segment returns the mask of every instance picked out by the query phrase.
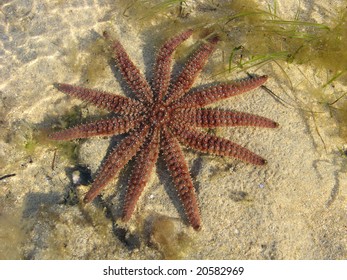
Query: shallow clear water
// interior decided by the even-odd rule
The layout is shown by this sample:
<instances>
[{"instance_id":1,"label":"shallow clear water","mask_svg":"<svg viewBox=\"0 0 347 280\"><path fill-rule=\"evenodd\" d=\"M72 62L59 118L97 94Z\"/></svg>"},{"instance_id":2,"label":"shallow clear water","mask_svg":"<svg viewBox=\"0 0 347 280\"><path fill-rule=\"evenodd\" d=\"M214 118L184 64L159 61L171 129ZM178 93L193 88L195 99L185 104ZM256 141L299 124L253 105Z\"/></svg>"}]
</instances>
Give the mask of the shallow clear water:
<instances>
[{"instance_id":1,"label":"shallow clear water","mask_svg":"<svg viewBox=\"0 0 347 280\"><path fill-rule=\"evenodd\" d=\"M105 191L102 199L84 207L78 202L89 187L75 185L74 176L88 176L95 173L107 150L109 138L92 139L78 143L77 160L68 160L64 155L64 149L48 144L43 137L37 137L41 131L48 132L65 120L61 117L68 115L77 106L75 118L83 118L101 113L91 106L68 97L54 89L53 82L81 84L123 94L124 89L96 45L103 30L111 27L122 42L131 57L147 75L159 37L167 38L166 34L151 33L151 25L145 29L137 26L137 22L123 14L123 10L112 1L0 1L0 240L0 259L141 259L164 258L213 259L305 259L346 258L346 188L346 174L342 168L343 160L337 153L337 146L345 144L338 137L334 125L327 124L320 132L327 137L328 152L324 152L311 119L299 110L283 106L263 90L257 90L219 104L222 107L259 114L275 120L282 125L278 130L256 130L251 128L221 129L215 133L244 145L268 159L268 165L262 169L232 160L203 155L184 149L197 188L204 228L197 233L186 225L169 176L162 161L158 163L157 169L138 204L136 213L129 224L123 224L118 220L128 173L127 169ZM281 96L294 93L282 81L281 71L275 66L260 70L272 77L266 85ZM292 66L284 66L296 85L301 84L302 70ZM315 11L306 11L308 15L324 15L328 8L318 1ZM213 81L208 74L209 65L196 85ZM218 61L224 54L219 48L212 60ZM305 69L307 75L315 76L315 69ZM152 22L155 31L160 18ZM286 2L294 12L295 4ZM165 239L168 234L173 235L170 240Z\"/></svg>"}]
</instances>

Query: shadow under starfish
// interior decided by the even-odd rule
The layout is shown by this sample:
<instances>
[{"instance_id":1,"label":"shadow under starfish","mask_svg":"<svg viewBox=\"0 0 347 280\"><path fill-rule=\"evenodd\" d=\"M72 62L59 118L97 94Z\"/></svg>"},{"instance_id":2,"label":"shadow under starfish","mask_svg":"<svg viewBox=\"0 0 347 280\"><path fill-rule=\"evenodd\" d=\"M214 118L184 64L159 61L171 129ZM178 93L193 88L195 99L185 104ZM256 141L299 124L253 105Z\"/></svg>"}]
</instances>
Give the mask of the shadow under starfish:
<instances>
[{"instance_id":1,"label":"shadow under starfish","mask_svg":"<svg viewBox=\"0 0 347 280\"><path fill-rule=\"evenodd\" d=\"M178 45L191 36L193 30L188 30L167 40L159 50L157 55L153 72L153 82L149 83L130 59L120 42L116 40L112 41L111 46L117 66L126 82L135 95L136 99L130 98L92 89L60 83L54 84L57 89L72 96L91 103L98 107L115 113L114 117L76 126L50 135L52 140L69 140L94 136L116 135L124 133L129 133L112 151L101 167L84 199L86 203L92 201L129 161L132 157L136 157L126 194L122 217L124 221L128 221L157 161L160 149L163 156L190 224L196 230L200 229L201 222L197 199L187 164L182 151L181 144L202 152L236 158L255 165L263 165L267 162L261 157L243 147L228 140L200 131L198 127L212 128L216 127L251 126L274 128L278 126L276 122L261 116L240 112L202 108L208 105L223 99L246 92L260 86L267 80L267 76L257 76L231 83L223 83L196 90L190 90L197 76L204 66L219 40L218 36L212 35L205 39L190 57L177 77L171 79L172 55ZM109 39L108 34L104 32L105 39Z\"/></svg>"}]
</instances>

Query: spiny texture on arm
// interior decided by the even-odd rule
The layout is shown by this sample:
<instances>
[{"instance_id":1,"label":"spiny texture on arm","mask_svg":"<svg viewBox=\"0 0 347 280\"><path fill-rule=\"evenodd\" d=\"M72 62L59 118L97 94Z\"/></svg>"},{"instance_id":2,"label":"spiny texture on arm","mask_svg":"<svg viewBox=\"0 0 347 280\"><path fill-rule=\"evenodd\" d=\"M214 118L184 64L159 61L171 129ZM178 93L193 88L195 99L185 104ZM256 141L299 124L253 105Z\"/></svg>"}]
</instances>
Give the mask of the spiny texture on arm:
<instances>
[{"instance_id":1,"label":"spiny texture on arm","mask_svg":"<svg viewBox=\"0 0 347 280\"><path fill-rule=\"evenodd\" d=\"M193 30L188 30L168 40L164 44L159 50L157 54L155 66L154 70L153 83L153 91L157 100L162 100L163 96L167 91L170 83L172 55L175 50L178 46L180 44L185 40L191 36Z\"/></svg>"},{"instance_id":2,"label":"spiny texture on arm","mask_svg":"<svg viewBox=\"0 0 347 280\"><path fill-rule=\"evenodd\" d=\"M140 101L147 103L152 102L153 98L152 90L151 90L150 86L144 77L139 70L131 60L122 45L118 40L114 40L111 46L114 52L114 58L118 67L120 70L124 79ZM104 35L108 40L109 36L104 31Z\"/></svg>"},{"instance_id":3,"label":"spiny texture on arm","mask_svg":"<svg viewBox=\"0 0 347 280\"><path fill-rule=\"evenodd\" d=\"M236 95L241 94L256 88L263 84L267 80L267 76L258 76L244 79L240 81L231 83L224 83L209 87L198 90L186 95L174 104L174 108L197 108L206 106L213 103Z\"/></svg>"},{"instance_id":4,"label":"spiny texture on arm","mask_svg":"<svg viewBox=\"0 0 347 280\"><path fill-rule=\"evenodd\" d=\"M279 125L275 122L267 118L252 114L243 112L229 111L217 109L197 109L193 108L189 109L177 109L174 116L183 121L181 123L186 123L193 126L213 128L218 127L248 126L274 128Z\"/></svg>"},{"instance_id":5,"label":"spiny texture on arm","mask_svg":"<svg viewBox=\"0 0 347 280\"><path fill-rule=\"evenodd\" d=\"M164 158L168 169L174 182L178 195L184 207L189 222L195 230L199 230L201 226L200 215L198 205L194 188L187 164L178 141L171 134L165 127L162 130L162 146L161 146Z\"/></svg>"},{"instance_id":6,"label":"spiny texture on arm","mask_svg":"<svg viewBox=\"0 0 347 280\"><path fill-rule=\"evenodd\" d=\"M182 96L190 89L194 82L197 76L201 71L210 55L214 51L215 47L219 40L218 36L212 36L205 41L207 42L202 43L195 53L191 56L181 72L169 90L168 95L166 98L166 103L169 104L173 102Z\"/></svg>"},{"instance_id":7,"label":"spiny texture on arm","mask_svg":"<svg viewBox=\"0 0 347 280\"><path fill-rule=\"evenodd\" d=\"M133 169L129 182L125 198L122 217L123 221L128 221L133 213L135 206L143 190L149 179L156 162L159 154L159 150L160 134L158 129L156 129L150 136L140 150L136 157L136 162Z\"/></svg>"},{"instance_id":8,"label":"spiny texture on arm","mask_svg":"<svg viewBox=\"0 0 347 280\"><path fill-rule=\"evenodd\" d=\"M258 155L243 147L231 141L212 135L200 132L192 128L186 129L182 126L174 126L173 131L178 140L185 145L202 152L223 156L227 156L240 159L240 160L256 165L262 165L266 164L266 160Z\"/></svg>"},{"instance_id":9,"label":"spiny texture on arm","mask_svg":"<svg viewBox=\"0 0 347 280\"><path fill-rule=\"evenodd\" d=\"M105 92L67 84L61 83L55 83L54 85L58 90L87 102L91 103L99 108L109 110L122 115L128 115L137 114L143 110L143 105L139 102L135 100L125 97Z\"/></svg>"},{"instance_id":10,"label":"spiny texture on arm","mask_svg":"<svg viewBox=\"0 0 347 280\"><path fill-rule=\"evenodd\" d=\"M101 191L114 176L122 169L137 152L147 135L149 129L149 125L144 127L141 127L131 132L127 137L122 140L110 154L105 161L102 166L92 184L91 188L85 196L84 201L85 203L92 201Z\"/></svg>"},{"instance_id":11,"label":"spiny texture on arm","mask_svg":"<svg viewBox=\"0 0 347 280\"><path fill-rule=\"evenodd\" d=\"M56 132L50 135L49 138L53 140L71 140L81 138L86 138L94 136L101 136L114 135L121 134L127 132L138 124L142 117L137 117L125 116L123 117L115 117L110 119L106 119L100 120L93 122L75 126L67 129Z\"/></svg>"}]
</instances>

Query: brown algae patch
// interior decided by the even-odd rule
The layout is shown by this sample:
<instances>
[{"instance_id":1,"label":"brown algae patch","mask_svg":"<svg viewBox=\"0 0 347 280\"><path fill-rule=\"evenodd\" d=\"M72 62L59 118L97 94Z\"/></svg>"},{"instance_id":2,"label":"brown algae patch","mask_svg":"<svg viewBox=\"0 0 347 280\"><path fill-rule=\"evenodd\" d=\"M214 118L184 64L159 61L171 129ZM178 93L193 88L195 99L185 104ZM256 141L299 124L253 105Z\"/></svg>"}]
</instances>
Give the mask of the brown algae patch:
<instances>
[{"instance_id":1,"label":"brown algae patch","mask_svg":"<svg viewBox=\"0 0 347 280\"><path fill-rule=\"evenodd\" d=\"M161 252L164 259L183 259L187 255L190 250L192 246L192 240L187 233L183 231L182 227L177 224L177 219L173 219L165 216L159 216L154 219L151 227L150 236L150 242Z\"/></svg>"},{"instance_id":2,"label":"brown algae patch","mask_svg":"<svg viewBox=\"0 0 347 280\"><path fill-rule=\"evenodd\" d=\"M108 57L110 57L109 53L107 50L107 45L104 39L100 37L95 38L97 39L91 38L81 51L81 47L77 46L77 43L71 43L69 48L67 57L66 61L70 69L79 76L83 75L82 76L81 81L85 83L92 86L96 84L107 76L107 71L108 67L106 62Z\"/></svg>"}]
</instances>

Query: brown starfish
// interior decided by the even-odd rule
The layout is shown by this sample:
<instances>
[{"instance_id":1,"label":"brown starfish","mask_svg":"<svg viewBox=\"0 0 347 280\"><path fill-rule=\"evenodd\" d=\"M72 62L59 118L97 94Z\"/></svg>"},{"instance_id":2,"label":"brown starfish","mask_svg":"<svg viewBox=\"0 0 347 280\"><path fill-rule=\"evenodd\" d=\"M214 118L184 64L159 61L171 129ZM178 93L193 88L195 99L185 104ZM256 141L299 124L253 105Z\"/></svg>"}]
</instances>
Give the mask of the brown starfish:
<instances>
[{"instance_id":1,"label":"brown starfish","mask_svg":"<svg viewBox=\"0 0 347 280\"><path fill-rule=\"evenodd\" d=\"M114 117L80 125L52 134L50 138L56 140L67 140L105 135L128 134L112 151L101 167L84 199L84 203L92 201L119 171L136 155L135 164L131 176L126 194L122 217L124 221L128 221L157 161L160 149L172 178L190 224L196 230L201 227L200 215L195 191L186 161L184 157L180 143L196 150L217 155L233 157L257 165L263 165L267 162L261 157L248 150L228 140L202 132L195 127L213 128L223 126L253 126L274 128L278 126L276 122L266 118L247 113L201 108L212 103L253 89L261 85L267 80L266 76L251 77L234 83L223 83L192 91L190 89L219 40L217 36L213 35L203 41L198 48L189 58L182 70L177 77L171 80L171 67L172 55L178 45L192 35L192 30L188 30L166 41L157 54L152 83L148 83L135 65L130 59L119 41L112 41L112 47L116 63L125 81L136 96L137 100L96 90L60 83L55 85L57 89L70 95L91 103L99 107L115 113ZM104 32L105 38L109 36Z\"/></svg>"}]
</instances>

